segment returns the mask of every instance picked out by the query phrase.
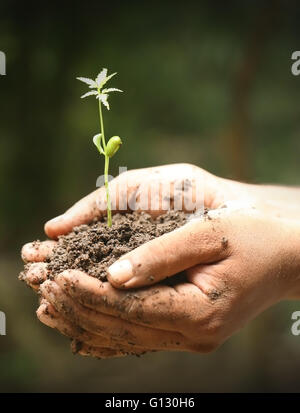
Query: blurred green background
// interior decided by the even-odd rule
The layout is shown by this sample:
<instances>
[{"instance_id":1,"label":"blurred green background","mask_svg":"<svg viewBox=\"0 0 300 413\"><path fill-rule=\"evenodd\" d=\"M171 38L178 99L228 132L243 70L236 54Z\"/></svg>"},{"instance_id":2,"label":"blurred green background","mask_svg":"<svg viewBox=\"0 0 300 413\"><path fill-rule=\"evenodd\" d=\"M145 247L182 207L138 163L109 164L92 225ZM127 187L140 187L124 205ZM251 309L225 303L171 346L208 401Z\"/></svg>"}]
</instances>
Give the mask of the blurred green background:
<instances>
[{"instance_id":1,"label":"blurred green background","mask_svg":"<svg viewBox=\"0 0 300 413\"><path fill-rule=\"evenodd\" d=\"M0 0L0 49L7 54L7 76L0 76L0 309L7 314L7 336L0 336L0 391L246 391L300 391L300 339L290 333L292 311L300 310L300 302L283 303L269 310L233 337L212 355L165 353L101 361L73 356L69 351L67 340L39 323L34 316L38 298L16 278L22 266L18 253L23 243L38 238L43 239L43 222L61 213L77 200L94 189L97 176L101 174L103 165L91 142L91 137L98 132L97 107L93 100L80 101L79 97L86 89L75 76L94 77L103 66L119 73L112 85L126 91L121 95L112 95L110 99L112 110L104 113L108 134L120 134L126 143L112 163L112 173L116 174L118 165L136 168L176 162L195 163L218 175L242 180L299 185L300 79L291 74L291 53L300 49L300 9L294 1L259 1L137 2L133 1L27 2Z\"/></svg>"}]
</instances>

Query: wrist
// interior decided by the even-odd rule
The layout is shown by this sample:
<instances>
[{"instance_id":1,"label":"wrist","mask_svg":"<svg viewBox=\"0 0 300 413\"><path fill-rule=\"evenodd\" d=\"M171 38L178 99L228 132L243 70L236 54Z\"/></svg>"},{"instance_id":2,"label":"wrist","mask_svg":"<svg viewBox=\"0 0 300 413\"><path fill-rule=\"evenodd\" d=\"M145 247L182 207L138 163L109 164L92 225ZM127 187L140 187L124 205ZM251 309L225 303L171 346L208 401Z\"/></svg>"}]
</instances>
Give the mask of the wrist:
<instances>
[{"instance_id":1,"label":"wrist","mask_svg":"<svg viewBox=\"0 0 300 413\"><path fill-rule=\"evenodd\" d=\"M257 184L250 184L242 183L244 189L254 201L259 208L275 217L281 218L300 219L300 189L291 187L277 186Z\"/></svg>"},{"instance_id":2,"label":"wrist","mask_svg":"<svg viewBox=\"0 0 300 413\"><path fill-rule=\"evenodd\" d=\"M282 276L283 288L286 292L285 297L283 298L292 299L300 299L300 220L284 220L285 229L287 230L287 236L285 239L284 245L283 247L286 252L287 256L286 264L287 268L282 268Z\"/></svg>"}]
</instances>

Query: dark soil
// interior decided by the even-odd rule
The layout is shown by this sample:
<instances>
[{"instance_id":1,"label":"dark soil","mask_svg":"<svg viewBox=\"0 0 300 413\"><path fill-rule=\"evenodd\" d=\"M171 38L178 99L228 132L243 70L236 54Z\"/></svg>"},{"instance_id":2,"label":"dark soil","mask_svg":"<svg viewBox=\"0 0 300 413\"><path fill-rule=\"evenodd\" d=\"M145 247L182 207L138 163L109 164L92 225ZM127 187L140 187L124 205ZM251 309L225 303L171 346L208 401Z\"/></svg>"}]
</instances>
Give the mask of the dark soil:
<instances>
[{"instance_id":1,"label":"dark soil","mask_svg":"<svg viewBox=\"0 0 300 413\"><path fill-rule=\"evenodd\" d=\"M156 219L145 213L139 213L135 212L122 215L118 214L114 215L113 220L113 224L110 229L105 222L95 221L88 225L82 225L74 228L72 232L67 235L59 237L58 244L48 261L49 274L57 274L67 269L78 269L83 271L90 275L103 281L106 280L106 269L115 261L128 252L136 248L144 243L173 230L183 225L186 221L186 215L180 211L170 211Z\"/></svg>"}]
</instances>

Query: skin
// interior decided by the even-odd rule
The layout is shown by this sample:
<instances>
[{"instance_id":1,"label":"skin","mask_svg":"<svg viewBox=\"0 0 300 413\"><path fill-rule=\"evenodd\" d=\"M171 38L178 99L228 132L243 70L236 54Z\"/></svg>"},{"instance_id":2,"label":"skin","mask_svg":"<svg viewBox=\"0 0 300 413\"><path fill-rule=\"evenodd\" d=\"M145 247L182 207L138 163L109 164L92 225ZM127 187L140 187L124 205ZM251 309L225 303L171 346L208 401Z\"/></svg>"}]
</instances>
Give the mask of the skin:
<instances>
[{"instance_id":1,"label":"skin","mask_svg":"<svg viewBox=\"0 0 300 413\"><path fill-rule=\"evenodd\" d=\"M55 245L54 240L38 244L27 244L23 247L22 256L28 267L22 278L33 288L40 291L42 299L37 315L40 321L73 339L72 349L80 354L104 358L162 350L188 351L201 353L213 351L235 332L267 308L285 299L300 297L300 235L299 212L300 193L298 189L250 185L218 178L193 165L179 164L126 172L111 182L111 189L118 185L122 188L121 199L115 199L117 208L125 198L130 200L148 180L155 179L162 183L174 183L175 179L189 180L193 183L199 178L203 187L205 207L214 210L199 218L192 220L177 230L149 242L120 258L119 267L114 264L108 270L108 282L102 282L76 270L69 270L55 276L53 280L48 280L45 261ZM68 233L73 227L105 214L105 191L102 187L76 204L62 216L48 222L45 226L45 232L51 238ZM157 284L157 282L184 270L187 278L174 286ZM163 202L158 210L148 211L154 215L163 213ZM174 184L171 196L178 195ZM161 197L159 192L151 195Z\"/></svg>"}]
</instances>

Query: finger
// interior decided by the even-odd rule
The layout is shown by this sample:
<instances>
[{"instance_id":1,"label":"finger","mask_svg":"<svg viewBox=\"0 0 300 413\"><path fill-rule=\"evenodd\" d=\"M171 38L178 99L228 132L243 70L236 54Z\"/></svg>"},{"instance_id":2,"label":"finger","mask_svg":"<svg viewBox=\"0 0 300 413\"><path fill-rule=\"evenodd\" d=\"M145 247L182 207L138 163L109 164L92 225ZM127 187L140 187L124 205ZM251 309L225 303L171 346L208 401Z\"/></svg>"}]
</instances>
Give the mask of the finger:
<instances>
[{"instance_id":1,"label":"finger","mask_svg":"<svg viewBox=\"0 0 300 413\"><path fill-rule=\"evenodd\" d=\"M187 270L186 274L188 281L198 287L210 300L214 301L218 299L222 298L223 293L227 290L227 282L225 278L217 275L220 274L225 274L227 269L228 264L224 262L221 262L214 265L198 265Z\"/></svg>"},{"instance_id":2,"label":"finger","mask_svg":"<svg viewBox=\"0 0 300 413\"><path fill-rule=\"evenodd\" d=\"M46 234L51 238L56 238L60 235L66 234L72 230L74 226L77 226L92 221L94 218L102 216L102 211L98 209L97 202L97 198L103 196L104 196L104 188L100 188L82 199L75 204L63 214L51 220L46 223L44 229Z\"/></svg>"},{"instance_id":3,"label":"finger","mask_svg":"<svg viewBox=\"0 0 300 413\"><path fill-rule=\"evenodd\" d=\"M51 238L56 238L71 231L74 227L91 222L95 218L101 218L106 215L107 211L106 188L103 186L82 199L63 214L49 221L45 225L45 233ZM140 180L143 175L142 173L137 174L137 171L130 171L125 174L121 174L110 182L109 185L112 214L123 210L123 212L127 211L130 198L135 194L138 187L137 176L138 176Z\"/></svg>"},{"instance_id":4,"label":"finger","mask_svg":"<svg viewBox=\"0 0 300 413\"><path fill-rule=\"evenodd\" d=\"M59 316L59 314L55 309L47 300L43 298L40 303L40 305L37 310L36 313L39 320L44 324L51 328L56 328L56 320Z\"/></svg>"},{"instance_id":5,"label":"finger","mask_svg":"<svg viewBox=\"0 0 300 413\"><path fill-rule=\"evenodd\" d=\"M144 183L150 196L148 185L155 177L158 182L170 182L170 174L174 177L173 181L177 180L177 176L183 178L178 165L167 165L169 166L140 169L128 171L121 174L110 182L109 186L112 208L112 212L115 213L120 211L125 212L129 209L138 209L139 199L143 196L139 192L139 187ZM45 225L45 232L51 238L56 238L71 231L73 227L91 222L95 218L100 218L106 215L107 204L105 187L103 186L82 199L63 214L49 221ZM146 209L150 214L155 216L161 214L166 211L161 204L161 200L159 199L157 211L153 211L149 206ZM159 188L152 196L160 198L161 196ZM172 187L171 198L175 196L173 185Z\"/></svg>"},{"instance_id":6,"label":"finger","mask_svg":"<svg viewBox=\"0 0 300 413\"><path fill-rule=\"evenodd\" d=\"M90 337L84 330L74 324L70 323L68 320L64 319L50 302L44 298L41 301L40 305L36 312L38 319L44 324L51 328L55 328L64 335L71 338L79 340L84 340L89 341Z\"/></svg>"},{"instance_id":7,"label":"finger","mask_svg":"<svg viewBox=\"0 0 300 413\"><path fill-rule=\"evenodd\" d=\"M24 269L24 271L20 273L19 278L20 280L24 281L32 288L36 290L38 290L40 285L41 284L47 279L48 273L47 264L42 262L36 262L38 263L27 264Z\"/></svg>"},{"instance_id":8,"label":"finger","mask_svg":"<svg viewBox=\"0 0 300 413\"><path fill-rule=\"evenodd\" d=\"M132 343L138 346L157 350L170 349L184 350L193 348L193 343L190 343L182 334L175 332L164 331L148 327L137 325L115 317L90 310L75 302L63 292L59 286L54 282L47 280L41 285L40 290L43 296L61 313L70 321L78 325L89 332L91 332L126 343Z\"/></svg>"},{"instance_id":9,"label":"finger","mask_svg":"<svg viewBox=\"0 0 300 413\"><path fill-rule=\"evenodd\" d=\"M106 348L96 347L74 340L71 344L71 351L75 354L79 354L83 356L91 356L100 359L104 359L121 357L125 357L128 353L118 350L117 350Z\"/></svg>"},{"instance_id":10,"label":"finger","mask_svg":"<svg viewBox=\"0 0 300 413\"><path fill-rule=\"evenodd\" d=\"M36 313L39 320L44 324L51 328L57 329L59 332L68 337L84 343L90 346L99 347L104 347L123 351L129 354L142 354L147 350L138 346L118 342L106 337L90 333L70 322L63 317L46 299L42 299L39 307Z\"/></svg>"},{"instance_id":11,"label":"finger","mask_svg":"<svg viewBox=\"0 0 300 413\"><path fill-rule=\"evenodd\" d=\"M221 220L217 220L201 218L192 220L182 227L150 241L133 250L111 265L108 269L108 280L116 287L129 288L133 288L150 285L200 263L209 263L217 261L225 257L227 253L227 246L222 241L224 237L224 229Z\"/></svg>"},{"instance_id":12,"label":"finger","mask_svg":"<svg viewBox=\"0 0 300 413\"><path fill-rule=\"evenodd\" d=\"M161 285L139 290L132 292L115 289L109 282L102 282L78 270L67 270L55 277L55 281L61 288L65 292L77 302L86 307L101 313L123 318L125 320L148 327L170 331L181 331L182 327L182 320L185 320L184 325L184 329L194 329L194 324L195 318L200 311L204 312L210 303L199 289L194 284L184 283L172 287L165 285Z\"/></svg>"},{"instance_id":13,"label":"finger","mask_svg":"<svg viewBox=\"0 0 300 413\"><path fill-rule=\"evenodd\" d=\"M182 185L176 189L176 182L182 183L186 180L181 177L187 175L191 177L191 182L197 178L199 173L195 172L198 168L192 168L196 170L193 173L190 166L178 165L174 164L157 167L133 170L121 174L109 183L109 187L113 213L121 211L125 213L128 209L141 210L146 211L154 216L160 215L171 207L165 208L162 201L161 189L165 184L170 190L170 201L174 202L174 198L178 197L182 198L185 192ZM95 218L100 218L106 215L106 191L104 186L93 192L78 202L63 214L49 221L45 225L45 232L51 238L56 238L71 231L73 227L91 222ZM142 207L141 199L146 195L148 203L146 207ZM154 203L155 207L151 207Z\"/></svg>"},{"instance_id":14,"label":"finger","mask_svg":"<svg viewBox=\"0 0 300 413\"><path fill-rule=\"evenodd\" d=\"M30 262L41 262L46 260L46 259L50 257L56 244L56 242L51 240L41 242L39 241L33 241L35 242L25 244L22 249L21 254L22 258L25 263Z\"/></svg>"}]
</instances>

